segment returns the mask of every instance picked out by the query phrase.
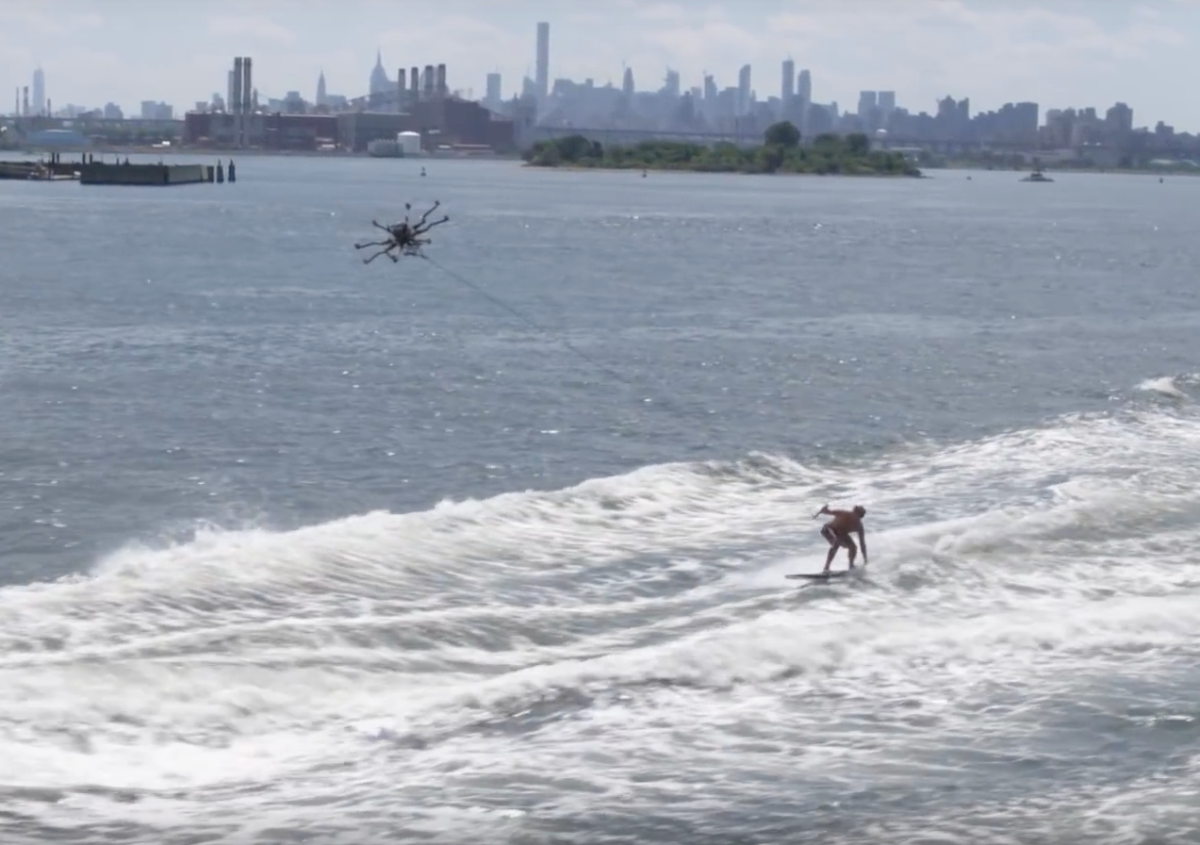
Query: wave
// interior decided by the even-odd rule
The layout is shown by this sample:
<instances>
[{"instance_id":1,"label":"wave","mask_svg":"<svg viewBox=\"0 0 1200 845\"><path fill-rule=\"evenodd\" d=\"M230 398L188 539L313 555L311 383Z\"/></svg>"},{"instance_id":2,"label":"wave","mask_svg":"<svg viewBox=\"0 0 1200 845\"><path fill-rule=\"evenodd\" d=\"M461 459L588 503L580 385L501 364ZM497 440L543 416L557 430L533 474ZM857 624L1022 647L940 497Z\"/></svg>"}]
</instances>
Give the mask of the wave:
<instances>
[{"instance_id":1,"label":"wave","mask_svg":"<svg viewBox=\"0 0 1200 845\"><path fill-rule=\"evenodd\" d=\"M1139 392L1157 395L1172 400L1191 401L1191 391L1200 385L1200 374L1187 373L1170 376L1162 376L1146 379L1136 387Z\"/></svg>"},{"instance_id":2,"label":"wave","mask_svg":"<svg viewBox=\"0 0 1200 845\"><path fill-rule=\"evenodd\" d=\"M668 706L676 717L720 726L763 694L810 702L809 710L786 709L788 729L816 731L857 702L915 702L946 731L964 731L1000 690L1021 691L1010 712L1073 696L1085 699L1116 673L1169 677L1196 661L1200 564L1188 551L1200 537L1200 417L1188 407L1150 406L1077 417L960 444L912 444L889 454L806 464L779 455L753 454L742 460L654 466L562 490L516 492L485 500L447 501L418 514L371 513L288 532L204 529L183 543L130 545L75 579L0 589L0 750L12 763L11 787L214 790L307 778L345 758L347 747L385 736L407 749L485 747L495 736L543 731L579 743L599 724L611 735L652 735ZM824 551L810 515L824 503L867 505L871 563L859 584L796 590L784 573L819 567ZM434 755L401 763L428 776L446 760ZM859 729L890 745L908 741L904 731L887 736L864 721ZM780 725L783 717L759 712L756 721Z\"/></svg>"}]
</instances>

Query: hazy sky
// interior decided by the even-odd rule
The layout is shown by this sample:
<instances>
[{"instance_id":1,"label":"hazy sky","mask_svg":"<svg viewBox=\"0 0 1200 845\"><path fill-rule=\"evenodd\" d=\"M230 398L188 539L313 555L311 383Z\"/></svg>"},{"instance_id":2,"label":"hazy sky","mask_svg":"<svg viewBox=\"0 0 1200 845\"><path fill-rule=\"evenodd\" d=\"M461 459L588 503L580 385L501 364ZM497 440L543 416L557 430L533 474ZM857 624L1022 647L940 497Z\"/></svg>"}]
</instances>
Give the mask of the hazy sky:
<instances>
[{"instance_id":1,"label":"hazy sky","mask_svg":"<svg viewBox=\"0 0 1200 845\"><path fill-rule=\"evenodd\" d=\"M181 110L224 90L233 55L253 56L255 85L264 98L298 90L311 101L322 68L331 94L364 95L378 48L391 75L401 66L447 63L449 87L482 96L486 72L501 72L506 97L518 90L523 74L534 75L536 21L551 23L551 75L620 84L623 62L632 67L639 89L658 88L668 66L680 71L685 88L700 84L705 71L715 74L718 86L734 85L739 66L750 62L759 99L779 95L782 60L789 56L812 73L814 99L854 108L859 89L896 90L900 106L933 112L938 96L970 97L973 110L995 108L1009 101L1034 100L1046 108L1094 105L1102 110L1120 99L1133 107L1137 126L1164 120L1182 129L1200 130L1200 100L1188 94L1200 70L1200 0L1040 0L750 0L676 3L627 0L586 3L555 0L257 0L0 0L0 91L0 112L11 111L15 86L30 84L33 68L43 66L52 103L97 106L111 100L133 113L143 99L164 100Z\"/></svg>"}]
</instances>

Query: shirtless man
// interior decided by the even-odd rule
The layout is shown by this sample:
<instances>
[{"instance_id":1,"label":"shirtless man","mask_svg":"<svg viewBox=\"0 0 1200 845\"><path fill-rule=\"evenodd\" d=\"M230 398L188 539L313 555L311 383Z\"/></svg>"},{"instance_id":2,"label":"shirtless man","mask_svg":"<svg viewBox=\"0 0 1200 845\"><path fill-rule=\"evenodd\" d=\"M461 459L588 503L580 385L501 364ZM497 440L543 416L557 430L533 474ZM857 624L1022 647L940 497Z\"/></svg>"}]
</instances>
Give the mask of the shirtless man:
<instances>
[{"instance_id":1,"label":"shirtless man","mask_svg":"<svg viewBox=\"0 0 1200 845\"><path fill-rule=\"evenodd\" d=\"M855 568L857 548L850 534L857 533L862 549L864 566L868 564L868 557L862 518L867 513L861 505L855 506L852 511L838 510L830 510L826 504L817 514L831 515L833 519L821 528L821 535L829 542L831 547L827 556L823 573L827 573L839 548L844 547L848 549L850 569Z\"/></svg>"}]
</instances>

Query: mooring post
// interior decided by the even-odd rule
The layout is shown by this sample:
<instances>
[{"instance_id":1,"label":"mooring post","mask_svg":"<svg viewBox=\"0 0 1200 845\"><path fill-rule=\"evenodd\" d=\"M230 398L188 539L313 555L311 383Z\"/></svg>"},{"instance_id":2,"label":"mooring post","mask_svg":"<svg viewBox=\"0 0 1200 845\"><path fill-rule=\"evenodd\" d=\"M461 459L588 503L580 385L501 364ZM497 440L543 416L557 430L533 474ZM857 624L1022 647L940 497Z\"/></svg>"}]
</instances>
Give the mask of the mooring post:
<instances>
[{"instance_id":1,"label":"mooring post","mask_svg":"<svg viewBox=\"0 0 1200 845\"><path fill-rule=\"evenodd\" d=\"M228 180L231 184L236 182L236 178L235 165L232 158L229 163L228 174Z\"/></svg>"}]
</instances>

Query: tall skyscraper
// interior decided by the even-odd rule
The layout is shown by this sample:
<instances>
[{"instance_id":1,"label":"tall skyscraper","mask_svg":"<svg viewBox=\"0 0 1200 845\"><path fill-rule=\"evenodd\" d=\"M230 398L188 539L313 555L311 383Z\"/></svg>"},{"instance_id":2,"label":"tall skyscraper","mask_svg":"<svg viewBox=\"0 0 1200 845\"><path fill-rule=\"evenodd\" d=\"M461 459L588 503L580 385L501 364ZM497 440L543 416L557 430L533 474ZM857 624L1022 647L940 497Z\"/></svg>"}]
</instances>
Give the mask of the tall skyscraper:
<instances>
[{"instance_id":1,"label":"tall skyscraper","mask_svg":"<svg viewBox=\"0 0 1200 845\"><path fill-rule=\"evenodd\" d=\"M793 60L789 58L782 63L782 75L781 96L782 106L786 110L794 96L796 79L795 72L795 65Z\"/></svg>"},{"instance_id":2,"label":"tall skyscraper","mask_svg":"<svg viewBox=\"0 0 1200 845\"><path fill-rule=\"evenodd\" d=\"M315 105L320 106L325 106L328 102L327 98L326 81L323 71L321 69L317 84Z\"/></svg>"},{"instance_id":3,"label":"tall skyscraper","mask_svg":"<svg viewBox=\"0 0 1200 845\"><path fill-rule=\"evenodd\" d=\"M376 66L371 68L371 81L367 101L372 109L381 109L391 93L392 86L391 79L388 75L388 71L383 65L383 50L376 49Z\"/></svg>"},{"instance_id":4,"label":"tall skyscraper","mask_svg":"<svg viewBox=\"0 0 1200 845\"><path fill-rule=\"evenodd\" d=\"M544 99L548 97L549 89L549 22L538 22L537 27L536 85L539 99Z\"/></svg>"},{"instance_id":5,"label":"tall skyscraper","mask_svg":"<svg viewBox=\"0 0 1200 845\"><path fill-rule=\"evenodd\" d=\"M811 103L812 99L812 88L811 75L809 69L805 69L800 71L798 79L797 97L806 103Z\"/></svg>"},{"instance_id":6,"label":"tall skyscraper","mask_svg":"<svg viewBox=\"0 0 1200 845\"><path fill-rule=\"evenodd\" d=\"M681 96L681 81L679 72L674 70L668 69L664 82L663 93L672 100L677 99Z\"/></svg>"},{"instance_id":7,"label":"tall skyscraper","mask_svg":"<svg viewBox=\"0 0 1200 845\"><path fill-rule=\"evenodd\" d=\"M740 69L739 76L737 113L740 116L750 113L751 89L751 67L748 63Z\"/></svg>"},{"instance_id":8,"label":"tall skyscraper","mask_svg":"<svg viewBox=\"0 0 1200 845\"><path fill-rule=\"evenodd\" d=\"M39 67L33 72L32 89L32 93L33 99L32 106L34 114L38 116L43 116L46 112L46 101L45 78L43 69Z\"/></svg>"},{"instance_id":9,"label":"tall skyscraper","mask_svg":"<svg viewBox=\"0 0 1200 845\"><path fill-rule=\"evenodd\" d=\"M878 106L877 92L873 91L861 91L859 97L857 112L858 117L865 122L869 120L873 112Z\"/></svg>"},{"instance_id":10,"label":"tall skyscraper","mask_svg":"<svg viewBox=\"0 0 1200 845\"><path fill-rule=\"evenodd\" d=\"M488 105L494 107L502 102L502 78L500 73L488 73L486 79L486 100Z\"/></svg>"}]
</instances>

